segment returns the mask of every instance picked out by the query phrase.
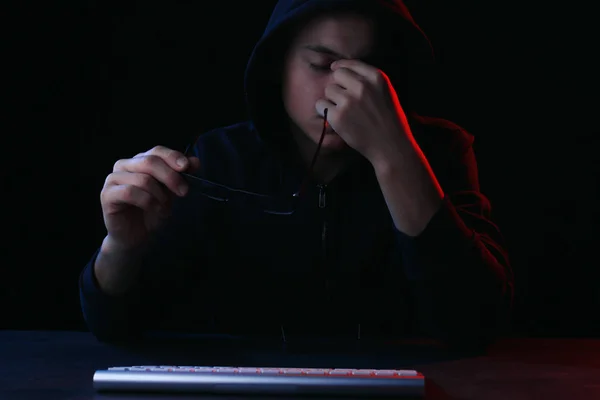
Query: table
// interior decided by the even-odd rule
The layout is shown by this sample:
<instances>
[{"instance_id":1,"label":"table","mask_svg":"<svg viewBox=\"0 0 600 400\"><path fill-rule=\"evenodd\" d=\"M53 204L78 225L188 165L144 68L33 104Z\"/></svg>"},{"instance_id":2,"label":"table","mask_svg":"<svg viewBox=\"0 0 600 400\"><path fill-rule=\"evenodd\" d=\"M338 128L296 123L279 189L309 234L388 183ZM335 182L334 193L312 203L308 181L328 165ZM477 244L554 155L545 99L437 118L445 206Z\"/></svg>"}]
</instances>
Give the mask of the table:
<instances>
[{"instance_id":1,"label":"table","mask_svg":"<svg viewBox=\"0 0 600 400\"><path fill-rule=\"evenodd\" d=\"M247 348L247 343L227 342L191 344L184 341L175 346L169 343L129 347L104 344L97 341L90 333L61 331L0 331L0 400L41 400L180 399L184 398L231 399L231 396L112 395L95 393L92 387L92 377L95 370L117 365L233 365L343 367L369 368L414 367L426 375L426 399L462 400L473 399L498 400L545 399L600 399L600 339L507 339L498 341L483 355L465 355L446 353L426 344L414 343L400 343L388 347L382 352L347 351L315 352L303 350L283 351L279 344L268 347Z\"/></svg>"}]
</instances>

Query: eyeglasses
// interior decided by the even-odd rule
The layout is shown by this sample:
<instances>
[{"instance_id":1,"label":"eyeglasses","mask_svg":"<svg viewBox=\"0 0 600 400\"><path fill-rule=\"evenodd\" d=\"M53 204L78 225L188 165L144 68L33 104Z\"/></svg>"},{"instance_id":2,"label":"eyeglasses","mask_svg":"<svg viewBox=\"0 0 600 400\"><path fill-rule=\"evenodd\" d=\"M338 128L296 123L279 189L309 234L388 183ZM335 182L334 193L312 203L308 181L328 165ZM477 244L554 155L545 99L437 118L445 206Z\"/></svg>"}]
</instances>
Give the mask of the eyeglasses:
<instances>
[{"instance_id":1,"label":"eyeglasses","mask_svg":"<svg viewBox=\"0 0 600 400\"><path fill-rule=\"evenodd\" d=\"M233 200L238 200L251 207L261 210L267 214L282 215L292 215L295 211L298 200L304 192L311 175L323 142L327 127L327 115L328 111L326 108L324 112L322 133L316 150L306 174L298 191L292 194L286 195L271 195L261 194L237 188L232 188L228 186L198 177L188 173L181 173L194 191L213 200L223 203L227 203ZM194 146L195 142L189 145L183 155L188 156L189 150Z\"/></svg>"}]
</instances>

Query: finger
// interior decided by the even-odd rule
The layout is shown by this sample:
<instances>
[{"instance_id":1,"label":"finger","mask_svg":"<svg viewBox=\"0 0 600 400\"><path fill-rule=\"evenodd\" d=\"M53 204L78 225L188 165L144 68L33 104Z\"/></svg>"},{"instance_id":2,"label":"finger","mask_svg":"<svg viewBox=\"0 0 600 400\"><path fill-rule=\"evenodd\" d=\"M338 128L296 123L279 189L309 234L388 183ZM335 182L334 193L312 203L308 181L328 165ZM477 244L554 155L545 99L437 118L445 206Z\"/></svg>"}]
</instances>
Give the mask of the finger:
<instances>
[{"instance_id":1,"label":"finger","mask_svg":"<svg viewBox=\"0 0 600 400\"><path fill-rule=\"evenodd\" d=\"M148 212L156 212L160 209L160 204L156 198L144 190L136 186L124 184L109 187L108 189L102 192L102 202L108 206L106 212L109 213L119 211L124 206L133 206Z\"/></svg>"},{"instance_id":2,"label":"finger","mask_svg":"<svg viewBox=\"0 0 600 400\"><path fill-rule=\"evenodd\" d=\"M149 154L155 154L161 156L165 155L167 163L172 166L168 161L174 157L184 156L184 154L178 152L167 148L163 146L157 146L147 152L137 154L134 158L139 158ZM198 158L194 156L187 156L187 167L183 167L179 168L182 172L193 172L199 169L200 165L200 162ZM181 165L181 160L175 162L178 166Z\"/></svg>"},{"instance_id":3,"label":"finger","mask_svg":"<svg viewBox=\"0 0 600 400\"><path fill-rule=\"evenodd\" d=\"M331 120L332 112L334 112L335 106L335 104L330 101L326 99L320 99L316 102L315 107L317 112L321 117L325 117L324 116L325 109L328 109L328 120Z\"/></svg>"},{"instance_id":4,"label":"finger","mask_svg":"<svg viewBox=\"0 0 600 400\"><path fill-rule=\"evenodd\" d=\"M370 81L375 82L379 79L380 71L376 68L359 60L353 59L341 59L337 60L331 64L331 69L335 71L341 68L345 68L352 71Z\"/></svg>"},{"instance_id":5,"label":"finger","mask_svg":"<svg viewBox=\"0 0 600 400\"><path fill-rule=\"evenodd\" d=\"M366 78L360 75L354 71L350 69L346 68L339 68L334 71L332 75L335 83L353 94L359 94L362 92Z\"/></svg>"},{"instance_id":6,"label":"finger","mask_svg":"<svg viewBox=\"0 0 600 400\"><path fill-rule=\"evenodd\" d=\"M174 193L180 196L187 194L188 184L178 172L174 170L166 163L164 159L156 155L146 155L135 158L120 160L115 163L114 172L125 172L146 174L150 175L159 182L163 184Z\"/></svg>"},{"instance_id":7,"label":"finger","mask_svg":"<svg viewBox=\"0 0 600 400\"><path fill-rule=\"evenodd\" d=\"M200 162L199 158L195 157L188 157L189 165L187 172L193 172L197 171L200 167Z\"/></svg>"},{"instance_id":8,"label":"finger","mask_svg":"<svg viewBox=\"0 0 600 400\"><path fill-rule=\"evenodd\" d=\"M106 186L130 185L138 187L154 196L159 203L164 205L169 203L170 198L170 192L167 192L164 187L155 179L150 175L140 173L116 172L109 175L106 181Z\"/></svg>"},{"instance_id":9,"label":"finger","mask_svg":"<svg viewBox=\"0 0 600 400\"><path fill-rule=\"evenodd\" d=\"M345 89L340 86L336 84L329 84L325 89L325 95L326 99L330 101L339 107L343 107L346 103L348 99L347 97L347 93L346 89Z\"/></svg>"},{"instance_id":10,"label":"finger","mask_svg":"<svg viewBox=\"0 0 600 400\"><path fill-rule=\"evenodd\" d=\"M148 155L153 155L157 156L161 158L173 169L177 171L182 171L186 170L189 166L189 158L182 153L178 151L168 148L164 146L157 146L145 153Z\"/></svg>"}]
</instances>

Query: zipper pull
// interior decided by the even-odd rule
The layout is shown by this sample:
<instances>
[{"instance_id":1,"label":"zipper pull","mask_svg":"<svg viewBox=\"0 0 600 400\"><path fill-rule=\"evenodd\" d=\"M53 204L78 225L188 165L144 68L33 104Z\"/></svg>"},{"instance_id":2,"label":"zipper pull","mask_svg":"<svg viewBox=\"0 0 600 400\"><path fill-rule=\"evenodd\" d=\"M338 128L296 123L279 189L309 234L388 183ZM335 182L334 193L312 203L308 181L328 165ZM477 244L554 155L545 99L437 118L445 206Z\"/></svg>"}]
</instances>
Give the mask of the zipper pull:
<instances>
[{"instance_id":1,"label":"zipper pull","mask_svg":"<svg viewBox=\"0 0 600 400\"><path fill-rule=\"evenodd\" d=\"M326 193L325 188L326 190L326 185L319 185L319 208L321 208L321 209L326 207Z\"/></svg>"}]
</instances>

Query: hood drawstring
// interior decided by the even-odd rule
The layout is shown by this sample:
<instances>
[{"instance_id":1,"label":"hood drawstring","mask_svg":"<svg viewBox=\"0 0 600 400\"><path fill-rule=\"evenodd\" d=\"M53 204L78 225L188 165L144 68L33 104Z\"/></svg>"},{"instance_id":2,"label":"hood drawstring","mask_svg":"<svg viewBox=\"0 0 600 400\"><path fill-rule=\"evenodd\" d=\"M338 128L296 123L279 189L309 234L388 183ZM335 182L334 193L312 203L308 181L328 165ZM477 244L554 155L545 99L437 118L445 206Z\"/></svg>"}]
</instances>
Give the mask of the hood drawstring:
<instances>
[{"instance_id":1,"label":"hood drawstring","mask_svg":"<svg viewBox=\"0 0 600 400\"><path fill-rule=\"evenodd\" d=\"M281 325L280 324L281 336L283 343L287 343L285 333L284 327L285 326Z\"/></svg>"}]
</instances>

